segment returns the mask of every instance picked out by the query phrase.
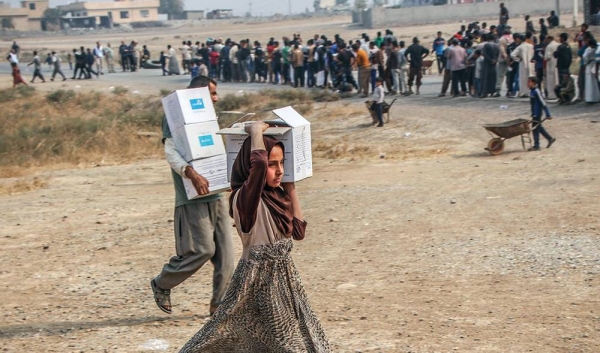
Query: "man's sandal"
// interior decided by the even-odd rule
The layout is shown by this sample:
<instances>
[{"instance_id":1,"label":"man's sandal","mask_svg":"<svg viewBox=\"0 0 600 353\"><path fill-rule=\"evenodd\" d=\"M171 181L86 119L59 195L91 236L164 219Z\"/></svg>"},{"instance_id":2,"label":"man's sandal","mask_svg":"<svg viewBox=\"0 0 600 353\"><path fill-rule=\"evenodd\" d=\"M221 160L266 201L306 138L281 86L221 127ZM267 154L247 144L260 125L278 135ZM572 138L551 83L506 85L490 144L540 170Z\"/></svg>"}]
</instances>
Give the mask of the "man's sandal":
<instances>
[{"instance_id":1,"label":"man's sandal","mask_svg":"<svg viewBox=\"0 0 600 353\"><path fill-rule=\"evenodd\" d=\"M159 288L156 284L154 278L151 282L151 286L153 293L155 301L160 310L168 314L172 313L171 307L170 294L170 290L164 290Z\"/></svg>"}]
</instances>

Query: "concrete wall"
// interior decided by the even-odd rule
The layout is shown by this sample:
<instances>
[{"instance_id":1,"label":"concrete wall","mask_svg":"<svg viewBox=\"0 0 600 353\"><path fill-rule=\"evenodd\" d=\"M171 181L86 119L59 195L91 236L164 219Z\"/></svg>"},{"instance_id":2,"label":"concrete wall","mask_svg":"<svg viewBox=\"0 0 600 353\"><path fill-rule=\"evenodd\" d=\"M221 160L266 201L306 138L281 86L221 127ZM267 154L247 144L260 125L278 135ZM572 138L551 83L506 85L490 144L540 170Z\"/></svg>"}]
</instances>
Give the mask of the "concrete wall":
<instances>
[{"instance_id":1,"label":"concrete wall","mask_svg":"<svg viewBox=\"0 0 600 353\"><path fill-rule=\"evenodd\" d=\"M370 28L378 28L388 26L423 24L452 21L460 21L465 20L467 23L472 21L499 16L499 2L492 2L490 3L462 4L437 6L424 6L394 9L377 7L368 12L363 12L363 26ZM533 15L540 14L549 14L550 10L555 10L555 0L504 0L505 5L509 10L510 17L509 24L517 17L527 14ZM573 0L560 0L560 6L561 12L568 12L573 11ZM580 5L580 12L583 5L583 0L578 0Z\"/></svg>"}]
</instances>

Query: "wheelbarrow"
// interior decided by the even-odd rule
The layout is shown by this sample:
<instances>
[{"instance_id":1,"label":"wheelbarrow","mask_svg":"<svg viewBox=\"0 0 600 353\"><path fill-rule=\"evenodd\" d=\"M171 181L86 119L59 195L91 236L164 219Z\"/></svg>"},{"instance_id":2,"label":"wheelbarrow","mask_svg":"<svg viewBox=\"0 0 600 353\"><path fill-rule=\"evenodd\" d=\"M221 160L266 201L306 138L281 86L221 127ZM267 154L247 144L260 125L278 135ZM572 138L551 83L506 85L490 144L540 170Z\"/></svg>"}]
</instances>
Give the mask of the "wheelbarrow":
<instances>
[{"instance_id":1,"label":"wheelbarrow","mask_svg":"<svg viewBox=\"0 0 600 353\"><path fill-rule=\"evenodd\" d=\"M497 124L488 124L482 125L493 138L489 141L487 146L485 149L492 155L500 155L504 150L504 141L514 137L520 136L523 149L527 149L526 145L531 146L532 139L531 138L531 131L537 127L537 125L542 123L545 119L538 123L532 128L533 120L521 119L512 120Z\"/></svg>"},{"instance_id":2,"label":"wheelbarrow","mask_svg":"<svg viewBox=\"0 0 600 353\"><path fill-rule=\"evenodd\" d=\"M390 118L389 117L389 112L391 107L397 99L393 99L388 105L388 103L384 101L382 105L383 117L385 123L389 123ZM373 101L368 101L364 103L366 104L366 106L369 111L374 123L379 123L376 113L372 108Z\"/></svg>"}]
</instances>

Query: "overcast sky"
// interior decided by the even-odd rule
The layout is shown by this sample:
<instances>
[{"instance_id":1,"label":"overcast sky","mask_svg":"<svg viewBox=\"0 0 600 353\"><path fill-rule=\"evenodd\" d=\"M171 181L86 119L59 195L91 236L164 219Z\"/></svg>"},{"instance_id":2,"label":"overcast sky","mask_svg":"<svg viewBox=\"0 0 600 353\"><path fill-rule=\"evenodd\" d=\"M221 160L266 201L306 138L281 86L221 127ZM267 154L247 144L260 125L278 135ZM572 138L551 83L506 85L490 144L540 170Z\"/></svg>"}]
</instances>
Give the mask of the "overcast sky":
<instances>
[{"instance_id":1,"label":"overcast sky","mask_svg":"<svg viewBox=\"0 0 600 353\"><path fill-rule=\"evenodd\" d=\"M183 0L187 9L200 10L212 10L217 8L214 6L218 4L218 8L229 8L234 10L234 15L238 16L242 16L249 11L251 1L252 5L252 15L257 16L261 15L265 16L279 13L287 15L289 11L289 0L221 0L217 1L197 0ZM304 12L307 7L312 11L313 9L313 0L291 0L292 13L299 13ZM50 0L50 7L67 4L76 0ZM19 6L19 0L10 0L13 6ZM87 0L90 2L108 2L105 0Z\"/></svg>"}]
</instances>

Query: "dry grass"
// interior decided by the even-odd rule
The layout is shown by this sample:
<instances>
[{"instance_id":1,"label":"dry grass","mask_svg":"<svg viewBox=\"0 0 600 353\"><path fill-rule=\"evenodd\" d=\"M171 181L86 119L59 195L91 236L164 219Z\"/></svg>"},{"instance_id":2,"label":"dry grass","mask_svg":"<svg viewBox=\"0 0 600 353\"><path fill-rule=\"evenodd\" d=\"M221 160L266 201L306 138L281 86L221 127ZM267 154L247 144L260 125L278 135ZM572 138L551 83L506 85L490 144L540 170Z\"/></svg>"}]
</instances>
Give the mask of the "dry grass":
<instances>
[{"instance_id":1,"label":"dry grass","mask_svg":"<svg viewBox=\"0 0 600 353\"><path fill-rule=\"evenodd\" d=\"M25 174L40 167L47 169L67 167L100 160L115 162L127 161L159 155L161 143L159 138L140 135L140 131L160 132L163 113L159 97L142 97L120 94L117 99L114 95L106 95L96 92L78 93L68 90L57 90L44 95L29 88L22 87L17 90L9 89L0 92L3 112L0 118L0 124L4 127L0 132L0 177L10 177Z\"/></svg>"},{"instance_id":2,"label":"dry grass","mask_svg":"<svg viewBox=\"0 0 600 353\"><path fill-rule=\"evenodd\" d=\"M12 194L26 192L35 190L47 186L47 182L37 177L32 178L34 179L20 179L15 181L11 183L4 184L0 184L0 195L7 194Z\"/></svg>"}]
</instances>

